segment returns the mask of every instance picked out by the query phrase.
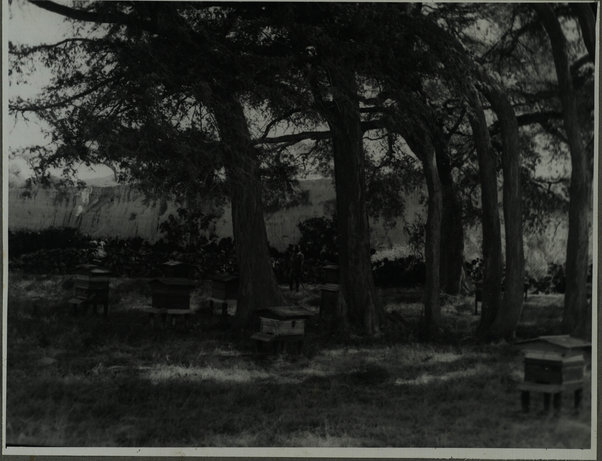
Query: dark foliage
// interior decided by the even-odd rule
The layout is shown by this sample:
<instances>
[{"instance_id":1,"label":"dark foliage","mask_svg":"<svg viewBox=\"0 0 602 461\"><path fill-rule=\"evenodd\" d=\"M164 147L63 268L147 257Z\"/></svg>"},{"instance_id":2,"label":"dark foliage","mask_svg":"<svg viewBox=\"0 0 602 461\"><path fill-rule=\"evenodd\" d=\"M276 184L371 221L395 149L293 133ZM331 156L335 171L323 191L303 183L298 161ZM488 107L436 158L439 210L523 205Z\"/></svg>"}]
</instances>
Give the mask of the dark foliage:
<instances>
[{"instance_id":1,"label":"dark foliage","mask_svg":"<svg viewBox=\"0 0 602 461\"><path fill-rule=\"evenodd\" d=\"M301 233L299 244L307 260L308 259L336 262L338 258L337 253L336 222L336 217L318 217L308 219L299 223L298 227Z\"/></svg>"},{"instance_id":2,"label":"dark foliage","mask_svg":"<svg viewBox=\"0 0 602 461\"><path fill-rule=\"evenodd\" d=\"M104 240L104 254L102 258L97 257L95 241L74 229L52 229L51 234L55 239L41 238L34 243L25 243L35 241L31 234L46 234L24 231L12 232L10 245L10 267L29 273L46 274L67 274L77 272L77 265L95 262L110 270L116 276L144 277L161 275L160 265L168 260L173 259L188 263L197 268L196 276L217 272L235 272L235 248L231 238L210 238L199 239L193 252L189 246L175 244L173 240L163 240L153 244L139 238L123 239L113 238ZM13 252L12 243L18 246L18 251Z\"/></svg>"},{"instance_id":3,"label":"dark foliage","mask_svg":"<svg viewBox=\"0 0 602 461\"><path fill-rule=\"evenodd\" d=\"M207 237L209 226L217 219L217 214L208 213L198 210L192 210L185 208L178 208L177 215L170 214L167 219L160 224L159 229L164 235L163 240L169 245L179 248L183 248L189 251L194 251L208 244L210 238L216 238L212 236Z\"/></svg>"},{"instance_id":4,"label":"dark foliage","mask_svg":"<svg viewBox=\"0 0 602 461\"><path fill-rule=\"evenodd\" d=\"M29 253L33 253L40 250L63 249L83 249L89 247L90 239L84 236L76 228L57 228L51 227L38 231L23 230L17 231L9 231L8 235L10 258L17 257Z\"/></svg>"},{"instance_id":5,"label":"dark foliage","mask_svg":"<svg viewBox=\"0 0 602 461\"><path fill-rule=\"evenodd\" d=\"M423 260L415 256L411 255L406 257L390 260L386 258L372 264L374 278L376 286L387 287L413 287L424 284L425 280L425 264Z\"/></svg>"}]
</instances>

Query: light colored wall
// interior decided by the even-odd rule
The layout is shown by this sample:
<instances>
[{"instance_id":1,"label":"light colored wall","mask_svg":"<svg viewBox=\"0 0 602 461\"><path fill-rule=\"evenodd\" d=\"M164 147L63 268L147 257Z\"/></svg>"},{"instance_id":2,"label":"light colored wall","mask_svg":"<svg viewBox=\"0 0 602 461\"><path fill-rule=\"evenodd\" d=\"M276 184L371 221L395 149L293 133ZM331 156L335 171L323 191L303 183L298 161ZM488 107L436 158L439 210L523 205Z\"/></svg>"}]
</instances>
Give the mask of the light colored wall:
<instances>
[{"instance_id":1,"label":"light colored wall","mask_svg":"<svg viewBox=\"0 0 602 461\"><path fill-rule=\"evenodd\" d=\"M9 229L14 230L24 229L39 230L50 227L76 227L83 233L96 238L109 237L129 238L138 236L153 242L161 238L159 224L170 215L176 213L177 207L174 203L164 200L148 200L143 193L127 186L89 187L84 189L62 192L52 188L35 187L31 189L11 188L9 192ZM298 223L309 218L333 214L336 196L330 179L301 181L300 187L309 191L309 204L293 207L266 215L267 234L271 245L281 251L300 239ZM543 276L549 262L564 262L567 231L566 220L559 216L543 232L525 235L525 251L527 271ZM372 247L377 250L377 256L403 256L409 254L408 237L403 225L424 219L424 207L420 201L417 193L406 198L405 217L398 218L394 227L389 228L379 219L371 219L371 231ZM480 256L481 234L479 226L467 229L465 243L465 255L468 260ZM230 206L226 205L223 215L216 221L214 231L220 237L232 236Z\"/></svg>"}]
</instances>

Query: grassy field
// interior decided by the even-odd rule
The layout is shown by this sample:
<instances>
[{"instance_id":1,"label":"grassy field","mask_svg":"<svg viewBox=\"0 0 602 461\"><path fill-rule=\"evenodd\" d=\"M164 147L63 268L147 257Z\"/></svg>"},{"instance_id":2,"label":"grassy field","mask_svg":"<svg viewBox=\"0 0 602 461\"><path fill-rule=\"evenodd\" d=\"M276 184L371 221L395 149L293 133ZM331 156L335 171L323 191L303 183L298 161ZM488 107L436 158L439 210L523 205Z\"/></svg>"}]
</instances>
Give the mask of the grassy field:
<instances>
[{"instance_id":1,"label":"grassy field","mask_svg":"<svg viewBox=\"0 0 602 461\"><path fill-rule=\"evenodd\" d=\"M93 314L73 316L63 303L69 295L61 277L33 277L11 274L9 286L7 412L7 443L13 445L86 446L250 446L477 447L588 448L590 444L590 372L587 368L583 412L574 415L570 396L565 396L560 416L543 415L540 395L532 399L532 413L522 414L517 384L522 380L521 352L509 344L480 345L470 342L470 331L476 321L471 298L447 298L443 310L448 338L441 344L418 343L413 333L421 305L409 302L401 290L385 290L381 294L393 326L378 340L353 339L346 346L321 333L321 324L312 321L302 355L257 356L250 341L233 340L227 330L197 318L185 326L154 330L140 310L149 296L145 283L129 279L111 281L112 312L108 319ZM524 337L558 332L563 298L551 295L529 297L518 333ZM313 310L319 298L316 288L308 286L290 299ZM31 300L42 297L38 305Z\"/></svg>"}]
</instances>

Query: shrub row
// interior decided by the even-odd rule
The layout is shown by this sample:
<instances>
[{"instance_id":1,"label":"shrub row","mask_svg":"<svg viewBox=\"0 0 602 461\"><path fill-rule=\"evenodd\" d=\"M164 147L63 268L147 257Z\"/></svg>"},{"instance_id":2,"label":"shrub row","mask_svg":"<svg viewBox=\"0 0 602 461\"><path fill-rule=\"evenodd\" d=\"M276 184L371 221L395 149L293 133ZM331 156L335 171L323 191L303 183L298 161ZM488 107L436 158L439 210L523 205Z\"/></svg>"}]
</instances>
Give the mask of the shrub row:
<instances>
[{"instance_id":1,"label":"shrub row","mask_svg":"<svg viewBox=\"0 0 602 461\"><path fill-rule=\"evenodd\" d=\"M236 272L236 254L232 238L201 237L196 239L194 248L182 246L171 240L163 240L152 244L140 238L124 239L112 238L104 240L104 257L101 263L116 275L133 276L157 276L162 263L170 259L175 259L189 263L199 268L199 272ZM90 263L97 257L98 247L95 240L81 234L76 228L49 228L41 231L9 231L10 267L32 273L65 274L74 272L79 264ZM322 268L327 263L336 263L336 220L331 218L312 218L299 224L301 235L299 245L305 256L303 282L316 283L321 282ZM415 256L376 260L372 265L375 283L379 286L386 287L392 286L411 287L423 284L425 279L425 266L423 261ZM526 279L530 290L537 293L564 292L566 283L563 265L551 263L546 276L535 279L527 274ZM292 244L284 253L271 247L270 252L276 277L280 283L288 283L290 271L290 259L293 249ZM482 260L476 259L466 264L467 275L476 281L482 275Z\"/></svg>"}]
</instances>

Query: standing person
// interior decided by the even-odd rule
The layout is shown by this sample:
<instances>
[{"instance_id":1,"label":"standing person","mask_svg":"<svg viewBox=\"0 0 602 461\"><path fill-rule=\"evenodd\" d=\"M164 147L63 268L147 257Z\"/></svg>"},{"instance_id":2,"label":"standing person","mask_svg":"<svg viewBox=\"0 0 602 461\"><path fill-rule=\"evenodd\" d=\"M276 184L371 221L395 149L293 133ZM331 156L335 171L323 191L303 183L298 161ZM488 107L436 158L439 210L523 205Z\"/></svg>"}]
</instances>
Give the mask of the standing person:
<instances>
[{"instance_id":1,"label":"standing person","mask_svg":"<svg viewBox=\"0 0 602 461\"><path fill-rule=\"evenodd\" d=\"M304 256L299 245L295 245L292 252L291 258L290 287L291 292L294 286L298 293L302 275Z\"/></svg>"}]
</instances>

